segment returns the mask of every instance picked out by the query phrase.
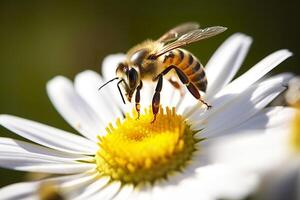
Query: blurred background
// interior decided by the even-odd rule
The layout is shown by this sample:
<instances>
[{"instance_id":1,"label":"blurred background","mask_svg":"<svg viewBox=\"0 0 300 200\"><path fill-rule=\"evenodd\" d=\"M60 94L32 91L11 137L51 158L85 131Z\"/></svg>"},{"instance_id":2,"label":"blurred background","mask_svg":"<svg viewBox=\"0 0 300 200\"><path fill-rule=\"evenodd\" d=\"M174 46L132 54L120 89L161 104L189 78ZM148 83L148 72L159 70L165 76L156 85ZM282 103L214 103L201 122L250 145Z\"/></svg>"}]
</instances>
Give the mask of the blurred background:
<instances>
[{"instance_id":1,"label":"blurred background","mask_svg":"<svg viewBox=\"0 0 300 200\"><path fill-rule=\"evenodd\" d=\"M77 73L88 69L100 72L102 59L108 54L124 52L137 43L147 38L157 38L163 33L172 27L186 21L197 21L204 27L208 26L221 25L229 28L226 32L216 37L192 45L188 48L205 64L221 42L235 32L243 32L253 37L254 42L239 74L248 69L261 59L276 50L283 48L287 48L294 52L294 56L283 63L272 72L276 73L288 71L300 74L300 52L299 39L300 33L299 22L300 16L297 5L291 1L233 1L225 0L221 1L213 0L201 1L197 0L145 1L118 2L101 0L97 1L11 1L0 0L0 113L7 113L31 119L73 132L74 132L56 112L48 100L45 89L47 81L57 75L62 75L73 79ZM21 172L0 169L0 187L22 180L27 176ZM0 136L17 137L0 126Z\"/></svg>"}]
</instances>

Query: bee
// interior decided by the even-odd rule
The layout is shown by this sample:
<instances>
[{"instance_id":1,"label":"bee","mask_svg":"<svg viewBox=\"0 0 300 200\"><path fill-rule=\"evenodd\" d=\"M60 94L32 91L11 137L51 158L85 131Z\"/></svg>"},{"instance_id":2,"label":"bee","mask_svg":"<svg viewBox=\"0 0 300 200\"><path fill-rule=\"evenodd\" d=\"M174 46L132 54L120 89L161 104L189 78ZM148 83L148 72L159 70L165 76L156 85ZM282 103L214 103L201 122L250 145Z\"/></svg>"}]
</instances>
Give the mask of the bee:
<instances>
[{"instance_id":1,"label":"bee","mask_svg":"<svg viewBox=\"0 0 300 200\"><path fill-rule=\"evenodd\" d=\"M212 107L202 99L199 91L206 92L207 85L207 81L204 69L202 65L196 57L190 52L181 48L182 47L195 42L214 36L223 32L227 29L227 27L217 26L200 29L198 23L188 22L175 27L164 34L158 40L147 40L135 46L127 52L126 59L116 67L116 77L102 85L99 89L100 89L107 84L115 80L119 80L117 85L124 104L125 102L120 86L124 89L126 98L130 102L135 91L135 106L139 119L140 113L140 90L142 89L144 80L156 82L156 86L152 101L152 111L154 117L152 123L156 120L156 116L159 111L160 99L160 94L163 84L163 77L167 78L174 87L180 90L182 89L179 81L186 86L188 90L194 97L207 106L207 108Z\"/></svg>"}]
</instances>

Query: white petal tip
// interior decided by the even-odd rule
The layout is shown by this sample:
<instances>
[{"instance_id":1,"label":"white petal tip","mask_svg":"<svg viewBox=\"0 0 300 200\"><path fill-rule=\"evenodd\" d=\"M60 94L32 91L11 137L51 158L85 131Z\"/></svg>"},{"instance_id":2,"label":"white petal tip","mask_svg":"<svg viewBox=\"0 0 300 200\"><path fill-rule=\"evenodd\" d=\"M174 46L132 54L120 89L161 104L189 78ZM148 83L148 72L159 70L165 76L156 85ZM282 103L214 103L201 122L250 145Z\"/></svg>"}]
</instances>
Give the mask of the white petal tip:
<instances>
[{"instance_id":1,"label":"white petal tip","mask_svg":"<svg viewBox=\"0 0 300 200\"><path fill-rule=\"evenodd\" d=\"M234 34L229 38L237 40L241 40L241 42L243 42L247 44L251 44L253 40L252 37L243 33L241 33L239 32Z\"/></svg>"},{"instance_id":2,"label":"white petal tip","mask_svg":"<svg viewBox=\"0 0 300 200\"><path fill-rule=\"evenodd\" d=\"M21 118L12 115L6 114L1 114L0 117L0 125L2 125L4 127L10 126L12 124L16 124L19 122L15 120L19 120Z\"/></svg>"},{"instance_id":3,"label":"white petal tip","mask_svg":"<svg viewBox=\"0 0 300 200\"><path fill-rule=\"evenodd\" d=\"M3 122L7 121L6 120L8 115L4 114L1 114L0 117L0 123L2 126Z\"/></svg>"},{"instance_id":4,"label":"white petal tip","mask_svg":"<svg viewBox=\"0 0 300 200\"><path fill-rule=\"evenodd\" d=\"M52 92L56 92L58 88L64 88L72 86L73 83L67 78L63 76L57 76L51 79L51 80L47 82L46 87L48 94L48 95Z\"/></svg>"},{"instance_id":5,"label":"white petal tip","mask_svg":"<svg viewBox=\"0 0 300 200\"><path fill-rule=\"evenodd\" d=\"M252 37L245 35L244 34L244 39L246 42L251 44L253 40Z\"/></svg>"},{"instance_id":6,"label":"white petal tip","mask_svg":"<svg viewBox=\"0 0 300 200\"><path fill-rule=\"evenodd\" d=\"M87 70L83 71L76 75L75 80L75 84L76 82L77 81L82 78L85 79L83 78L88 78L92 76L93 77L98 76L100 75L96 72L91 70Z\"/></svg>"},{"instance_id":7,"label":"white petal tip","mask_svg":"<svg viewBox=\"0 0 300 200\"><path fill-rule=\"evenodd\" d=\"M17 117L7 114L0 114L0 124L2 124L2 122L6 122L14 118L18 118Z\"/></svg>"},{"instance_id":8,"label":"white petal tip","mask_svg":"<svg viewBox=\"0 0 300 200\"><path fill-rule=\"evenodd\" d=\"M287 58L292 56L293 54L290 50L286 49L281 49L276 51L272 54L278 54L282 57L283 57Z\"/></svg>"},{"instance_id":9,"label":"white petal tip","mask_svg":"<svg viewBox=\"0 0 300 200\"><path fill-rule=\"evenodd\" d=\"M110 65L114 64L118 64L116 63L123 61L125 58L125 54L123 53L119 53L115 54L112 54L107 56L103 59L101 72L103 73L103 67L104 69L103 65L104 66L115 67Z\"/></svg>"},{"instance_id":10,"label":"white petal tip","mask_svg":"<svg viewBox=\"0 0 300 200\"><path fill-rule=\"evenodd\" d=\"M282 52L285 53L287 57L289 57L293 56L293 52L291 52L291 51L287 49L284 49L280 51L284 51Z\"/></svg>"},{"instance_id":11,"label":"white petal tip","mask_svg":"<svg viewBox=\"0 0 300 200\"><path fill-rule=\"evenodd\" d=\"M293 53L287 49L280 49L282 50L278 50L273 53L267 57L266 58L270 57L271 58L275 60L277 59L277 61L279 61L277 65L278 65L285 60L290 57L293 56Z\"/></svg>"},{"instance_id":12,"label":"white petal tip","mask_svg":"<svg viewBox=\"0 0 300 200\"><path fill-rule=\"evenodd\" d=\"M62 76L55 76L55 77L48 81L47 83L47 87L53 84L60 84L60 83L68 81L68 79L66 77Z\"/></svg>"}]
</instances>

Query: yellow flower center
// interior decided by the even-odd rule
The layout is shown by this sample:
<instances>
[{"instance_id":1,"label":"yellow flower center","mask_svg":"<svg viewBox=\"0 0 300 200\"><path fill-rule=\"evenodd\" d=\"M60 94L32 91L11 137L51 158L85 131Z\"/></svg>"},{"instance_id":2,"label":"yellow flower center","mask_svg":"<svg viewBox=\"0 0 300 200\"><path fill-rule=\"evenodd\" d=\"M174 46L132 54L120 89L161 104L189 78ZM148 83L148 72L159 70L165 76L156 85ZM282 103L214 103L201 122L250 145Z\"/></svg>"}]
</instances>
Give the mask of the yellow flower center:
<instances>
[{"instance_id":1,"label":"yellow flower center","mask_svg":"<svg viewBox=\"0 0 300 200\"><path fill-rule=\"evenodd\" d=\"M300 153L300 110L298 110L296 113L295 117L294 117L292 126L292 130L291 141L290 139L293 148L296 152ZM298 107L299 108L300 108L300 106Z\"/></svg>"},{"instance_id":2,"label":"yellow flower center","mask_svg":"<svg viewBox=\"0 0 300 200\"><path fill-rule=\"evenodd\" d=\"M155 122L151 123L153 117L151 109L146 109L144 113L137 120L137 114L134 110L131 115L127 113L123 123L118 118L114 127L111 123L106 129L108 133L102 137L99 136L99 149L95 157L97 165L98 172L103 175L109 176L114 180L118 180L124 183L131 183L136 184L144 182L153 182L158 179L167 177L169 173L180 169L185 166L195 150L195 144L199 141L193 135L198 131L192 131L186 121L182 116L176 114L175 107L171 109L167 107L166 110L161 109Z\"/></svg>"}]
</instances>

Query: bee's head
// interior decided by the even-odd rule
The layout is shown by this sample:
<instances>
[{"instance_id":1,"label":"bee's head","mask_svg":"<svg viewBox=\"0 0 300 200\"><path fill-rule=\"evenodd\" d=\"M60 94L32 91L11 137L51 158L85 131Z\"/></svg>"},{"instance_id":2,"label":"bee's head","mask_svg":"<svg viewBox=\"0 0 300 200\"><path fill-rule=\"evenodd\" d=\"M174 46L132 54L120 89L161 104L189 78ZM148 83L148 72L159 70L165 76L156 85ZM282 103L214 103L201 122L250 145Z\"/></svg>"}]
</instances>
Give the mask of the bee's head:
<instances>
[{"instance_id":1,"label":"bee's head","mask_svg":"<svg viewBox=\"0 0 300 200\"><path fill-rule=\"evenodd\" d=\"M140 81L139 79L139 75L136 69L133 67L128 66L126 63L120 63L117 68L116 70L116 74L119 79L120 80L118 84L122 84L121 85L125 91L125 95L126 95L128 101L131 102L131 99L134 92L138 86ZM122 94L120 90L121 96Z\"/></svg>"}]
</instances>

